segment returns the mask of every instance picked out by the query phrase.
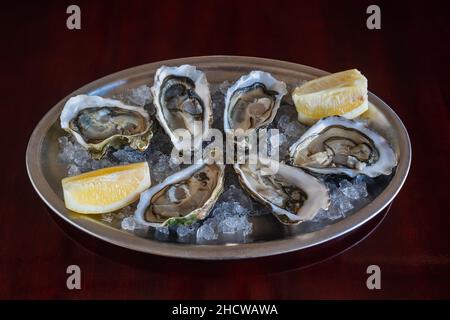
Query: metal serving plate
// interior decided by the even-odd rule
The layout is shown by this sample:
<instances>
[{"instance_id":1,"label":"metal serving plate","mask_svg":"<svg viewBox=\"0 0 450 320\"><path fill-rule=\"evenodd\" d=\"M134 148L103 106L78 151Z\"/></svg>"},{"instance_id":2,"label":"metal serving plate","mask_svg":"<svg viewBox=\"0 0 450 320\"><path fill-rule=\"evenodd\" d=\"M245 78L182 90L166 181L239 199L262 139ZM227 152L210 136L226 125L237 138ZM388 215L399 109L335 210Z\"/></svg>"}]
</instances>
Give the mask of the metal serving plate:
<instances>
[{"instance_id":1,"label":"metal serving plate","mask_svg":"<svg viewBox=\"0 0 450 320\"><path fill-rule=\"evenodd\" d=\"M374 94L369 93L371 126L386 137L392 145L399 158L399 164L392 179L384 190L370 203L349 217L315 232L301 234L298 228L282 226L271 216L258 217L254 222L255 242L243 244L230 243L223 245L203 245L162 242L140 237L111 227L92 219L75 214L65 208L60 180L66 176L66 168L57 161L58 147L58 138L65 133L59 127L59 116L65 102L72 96L80 94L92 94L104 96L112 96L126 89L138 87L143 84L151 85L156 70L162 65L173 65L190 64L195 65L206 73L210 83L219 84L227 80L231 82L248 72L256 69L268 71L277 78L288 83L297 83L301 80L308 80L328 74L324 71L303 65L274 60L249 57L223 56L204 56L162 61L131 68L102 78L86 85L67 96L53 107L38 124L30 138L26 154L26 165L31 182L43 201L58 215L67 222L91 235L116 245L138 251L166 256L202 259L235 259L266 256L284 253L302 249L320 244L343 235L357 228L381 212L394 198L401 188L407 176L411 159L411 147L407 132L401 121L392 109Z\"/></svg>"}]
</instances>

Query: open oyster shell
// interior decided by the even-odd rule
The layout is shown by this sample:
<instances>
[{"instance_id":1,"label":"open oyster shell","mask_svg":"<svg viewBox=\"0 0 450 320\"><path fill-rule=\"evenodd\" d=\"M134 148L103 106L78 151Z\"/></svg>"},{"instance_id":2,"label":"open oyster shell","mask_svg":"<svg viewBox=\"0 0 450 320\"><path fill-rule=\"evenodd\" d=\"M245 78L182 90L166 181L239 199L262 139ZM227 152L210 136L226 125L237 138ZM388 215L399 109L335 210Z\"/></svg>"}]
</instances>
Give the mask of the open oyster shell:
<instances>
[{"instance_id":1,"label":"open oyster shell","mask_svg":"<svg viewBox=\"0 0 450 320\"><path fill-rule=\"evenodd\" d=\"M206 218L223 190L224 176L224 166L217 164L208 164L204 162L198 164L194 164L167 178L161 183L152 187L141 194L140 199L135 214L135 220L139 225L157 227L178 224L190 224L196 221Z\"/></svg>"},{"instance_id":2,"label":"open oyster shell","mask_svg":"<svg viewBox=\"0 0 450 320\"><path fill-rule=\"evenodd\" d=\"M228 89L225 100L224 121L224 130L236 129L249 130L267 126L272 122L279 108L282 98L287 92L285 83L277 80L269 73L261 71L253 71L248 74L243 76Z\"/></svg>"},{"instance_id":3,"label":"open oyster shell","mask_svg":"<svg viewBox=\"0 0 450 320\"><path fill-rule=\"evenodd\" d=\"M133 148L143 151L147 148L152 137L152 122L148 114L144 108L126 105L120 101L98 96L79 95L69 99L66 103L62 111L60 118L61 128L72 134L78 143L87 149L95 159L101 158L109 147L113 147L118 148L123 145L127 144Z\"/></svg>"},{"instance_id":4,"label":"open oyster shell","mask_svg":"<svg viewBox=\"0 0 450 320\"><path fill-rule=\"evenodd\" d=\"M359 174L363 174L371 177L375 177L381 175L389 175L397 164L397 157L388 142L380 135L367 127L364 123L351 120L338 116L331 116L333 117L323 118L305 132L301 138L290 147L290 154L292 165L304 168L311 171L322 174L344 174L353 177Z\"/></svg>"},{"instance_id":5,"label":"open oyster shell","mask_svg":"<svg viewBox=\"0 0 450 320\"><path fill-rule=\"evenodd\" d=\"M268 205L277 219L284 224L290 225L313 219L320 209L326 210L329 206L330 200L328 189L324 184L314 177L306 173L302 170L270 159L258 160L256 164L235 164L234 169L238 173L240 182L244 189L256 200Z\"/></svg>"},{"instance_id":6,"label":"open oyster shell","mask_svg":"<svg viewBox=\"0 0 450 320\"><path fill-rule=\"evenodd\" d=\"M165 131L169 136L176 149L180 150L192 149L192 146L185 145L186 141L180 141L175 133L176 129L184 129L188 131L193 139L193 150L201 146L203 136L207 135L213 119L212 114L211 98L208 81L205 74L194 66L188 65L182 65L178 67L173 67L163 66L157 70L154 80L154 84L151 90L154 97L154 102L157 112L157 118Z\"/></svg>"}]
</instances>

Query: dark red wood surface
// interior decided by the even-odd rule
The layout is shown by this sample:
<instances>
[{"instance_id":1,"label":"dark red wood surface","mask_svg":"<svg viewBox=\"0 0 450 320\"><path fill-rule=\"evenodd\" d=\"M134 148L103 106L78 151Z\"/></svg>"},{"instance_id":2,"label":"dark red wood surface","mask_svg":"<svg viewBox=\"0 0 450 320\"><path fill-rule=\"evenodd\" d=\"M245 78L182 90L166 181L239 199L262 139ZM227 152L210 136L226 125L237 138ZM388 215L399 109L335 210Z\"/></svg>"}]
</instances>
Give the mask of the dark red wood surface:
<instances>
[{"instance_id":1,"label":"dark red wood surface","mask_svg":"<svg viewBox=\"0 0 450 320\"><path fill-rule=\"evenodd\" d=\"M74 1L82 10L82 31L71 31L66 28L66 8L73 1L29 2L14 1L3 5L0 11L1 55L1 129L0 276L0 298L146 298L271 298L275 299L340 298L450 298L449 150L449 31L446 2L376 1L381 7L382 29L373 31L366 29L366 7L375 1L210 1ZM285 60L313 66L333 72L356 67L369 78L369 89L392 106L404 122L411 136L413 151L412 169L405 185L391 207L390 212L349 236L308 252L244 261L224 262L188 261L136 254L98 241L69 227L50 212L31 186L25 170L25 151L29 136L39 120L56 102L77 88L100 77L132 66L172 58L214 54L247 55ZM366 288L366 267L372 264L380 265L382 273L382 289L371 291ZM82 271L82 290L66 290L66 266L78 264Z\"/></svg>"}]
</instances>

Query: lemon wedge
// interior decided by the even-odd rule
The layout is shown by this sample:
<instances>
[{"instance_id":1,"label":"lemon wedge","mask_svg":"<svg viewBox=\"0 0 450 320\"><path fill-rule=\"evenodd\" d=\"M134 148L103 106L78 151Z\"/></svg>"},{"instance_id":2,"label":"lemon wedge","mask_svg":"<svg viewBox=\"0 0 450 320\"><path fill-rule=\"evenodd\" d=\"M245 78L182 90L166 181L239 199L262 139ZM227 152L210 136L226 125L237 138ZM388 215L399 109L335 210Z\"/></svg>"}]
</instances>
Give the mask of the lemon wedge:
<instances>
[{"instance_id":1,"label":"lemon wedge","mask_svg":"<svg viewBox=\"0 0 450 320\"><path fill-rule=\"evenodd\" d=\"M332 74L312 80L298 87L293 91L292 96L294 102L298 113L298 120L304 124L311 125L320 119L328 116L339 115L349 119L355 118L368 110L368 101L367 80L357 69L353 69Z\"/></svg>"},{"instance_id":2,"label":"lemon wedge","mask_svg":"<svg viewBox=\"0 0 450 320\"><path fill-rule=\"evenodd\" d=\"M149 168L147 162L141 162L128 165L124 165L106 168L89 172L75 176L69 177L62 179L62 184L65 204L67 208L78 213L91 214L96 214L110 212L117 210L126 206L137 200L141 192L149 188L151 184Z\"/></svg>"}]
</instances>

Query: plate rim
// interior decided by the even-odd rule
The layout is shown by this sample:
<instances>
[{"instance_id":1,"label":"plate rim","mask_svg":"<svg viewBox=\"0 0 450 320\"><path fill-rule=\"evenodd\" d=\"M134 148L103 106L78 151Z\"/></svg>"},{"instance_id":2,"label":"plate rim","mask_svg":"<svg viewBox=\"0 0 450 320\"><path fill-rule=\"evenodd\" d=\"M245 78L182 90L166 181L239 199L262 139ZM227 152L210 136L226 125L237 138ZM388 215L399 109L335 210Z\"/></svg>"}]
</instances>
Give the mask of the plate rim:
<instances>
[{"instance_id":1,"label":"plate rim","mask_svg":"<svg viewBox=\"0 0 450 320\"><path fill-rule=\"evenodd\" d=\"M214 55L188 57L159 61L140 65L118 71L95 80L84 85L59 101L43 116L34 129L29 139L26 151L26 167L29 178L35 190L47 206L62 219L78 229L96 238L124 248L146 253L169 257L208 260L228 260L269 256L297 251L321 244L342 236L356 229L373 218L389 205L400 191L407 177L410 168L412 151L410 139L406 128L401 120L391 107L373 93L369 92L369 101L378 107L382 106L384 115L389 116L389 123L395 125L399 138L400 159L395 174L387 186L373 201L350 216L315 232L302 234L287 238L240 244L213 245L172 243L142 238L118 229L102 224L102 228L117 232L117 237L109 237L86 228L81 219L74 219L62 213L56 204L52 204L49 199L54 197L59 198L49 185L41 169L40 161L33 161L33 155L37 154L47 131L54 123L55 114L59 114L59 108L67 99L74 95L86 92L93 92L86 89L94 87L98 88L100 83L109 82L131 75L135 77L144 70L165 64L174 65L187 63L191 64L213 62L223 64L227 63L231 65L237 61L265 66L269 64L285 69L291 67L295 70L301 68L303 72L317 76L330 74L326 71L297 63L279 60L245 56Z\"/></svg>"}]
</instances>

